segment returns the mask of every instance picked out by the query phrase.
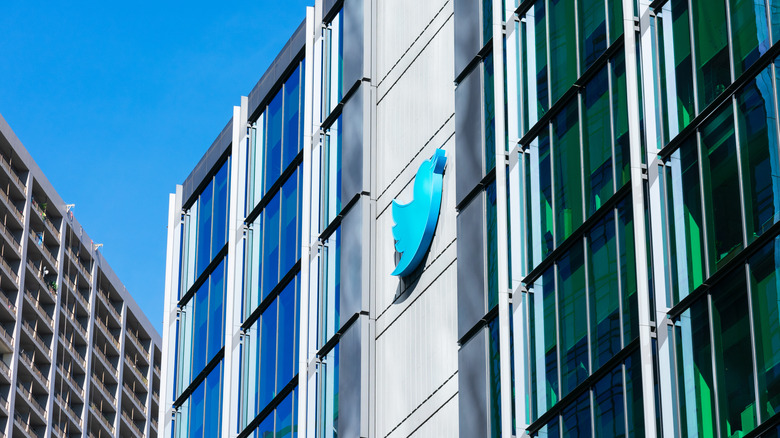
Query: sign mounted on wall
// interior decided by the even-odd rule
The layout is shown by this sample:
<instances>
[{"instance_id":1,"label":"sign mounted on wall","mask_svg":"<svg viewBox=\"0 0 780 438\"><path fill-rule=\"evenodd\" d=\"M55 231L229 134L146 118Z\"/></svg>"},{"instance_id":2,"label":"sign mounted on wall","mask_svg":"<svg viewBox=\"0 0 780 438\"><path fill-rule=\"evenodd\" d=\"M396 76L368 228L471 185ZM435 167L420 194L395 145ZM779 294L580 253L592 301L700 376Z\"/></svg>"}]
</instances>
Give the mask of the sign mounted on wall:
<instances>
[{"instance_id":1,"label":"sign mounted on wall","mask_svg":"<svg viewBox=\"0 0 780 438\"><path fill-rule=\"evenodd\" d=\"M401 257L391 275L398 276L406 276L415 270L424 257L431 243L440 212L443 184L443 175L446 163L446 152L442 149L437 149L431 158L422 163L416 174L413 189L413 200L406 204L401 204L396 200L392 200L392 215L395 224L392 229L396 251L400 253Z\"/></svg>"}]
</instances>

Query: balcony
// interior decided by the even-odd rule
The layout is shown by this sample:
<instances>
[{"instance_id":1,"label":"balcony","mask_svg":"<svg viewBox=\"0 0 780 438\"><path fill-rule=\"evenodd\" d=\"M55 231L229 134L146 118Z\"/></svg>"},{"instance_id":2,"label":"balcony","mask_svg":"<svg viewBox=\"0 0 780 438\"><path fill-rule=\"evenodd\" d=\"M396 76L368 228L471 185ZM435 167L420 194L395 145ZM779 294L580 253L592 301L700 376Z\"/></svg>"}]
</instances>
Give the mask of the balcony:
<instances>
[{"instance_id":1,"label":"balcony","mask_svg":"<svg viewBox=\"0 0 780 438\"><path fill-rule=\"evenodd\" d=\"M42 290L48 290L52 297L56 297L57 293L56 282L51 282L47 283L45 280L46 271L44 271L42 267L36 267L32 260L28 259L27 262L27 266L30 271L36 279L38 284Z\"/></svg>"},{"instance_id":2,"label":"balcony","mask_svg":"<svg viewBox=\"0 0 780 438\"><path fill-rule=\"evenodd\" d=\"M144 402L138 397L130 386L126 382L123 385L125 392L133 402L136 408L144 415L146 414L146 407Z\"/></svg>"},{"instance_id":3,"label":"balcony","mask_svg":"<svg viewBox=\"0 0 780 438\"><path fill-rule=\"evenodd\" d=\"M77 332L83 337L83 341L86 343L88 339L87 329L79 323L76 315L71 311L62 306L61 309L64 315L74 328L76 332Z\"/></svg>"},{"instance_id":4,"label":"balcony","mask_svg":"<svg viewBox=\"0 0 780 438\"><path fill-rule=\"evenodd\" d=\"M93 349L95 356L99 358L103 362L105 367L113 374L116 379L118 379L118 372L116 367L114 367L105 354L98 348Z\"/></svg>"},{"instance_id":5,"label":"balcony","mask_svg":"<svg viewBox=\"0 0 780 438\"><path fill-rule=\"evenodd\" d=\"M4 293L0 292L0 308L6 309L10 315L10 316L15 318L16 314L16 306L11 301Z\"/></svg>"},{"instance_id":6,"label":"balcony","mask_svg":"<svg viewBox=\"0 0 780 438\"><path fill-rule=\"evenodd\" d=\"M32 411L33 411L40 416L40 420L45 423L47 420L47 412L44 406L41 405L28 390L21 385L18 385L17 388L19 393L26 401L30 407Z\"/></svg>"},{"instance_id":7,"label":"balcony","mask_svg":"<svg viewBox=\"0 0 780 438\"><path fill-rule=\"evenodd\" d=\"M14 347L14 340L12 334L7 331L1 324L0 327L0 346L4 342L8 350L9 351L13 351Z\"/></svg>"},{"instance_id":8,"label":"balcony","mask_svg":"<svg viewBox=\"0 0 780 438\"><path fill-rule=\"evenodd\" d=\"M31 426L29 422L29 417L26 419L17 412L14 415L14 423L18 428L22 432L23 436L30 438L41 438L41 436L36 433Z\"/></svg>"},{"instance_id":9,"label":"balcony","mask_svg":"<svg viewBox=\"0 0 780 438\"><path fill-rule=\"evenodd\" d=\"M71 392L79 396L83 402L85 395L84 388L80 386L73 378L71 373L65 370L62 364L58 364L57 369L60 374L64 380L68 383L71 388Z\"/></svg>"},{"instance_id":10,"label":"balcony","mask_svg":"<svg viewBox=\"0 0 780 438\"><path fill-rule=\"evenodd\" d=\"M4 362L5 361L0 360L0 380L4 381L6 383L10 383L11 373L11 371L9 365Z\"/></svg>"},{"instance_id":11,"label":"balcony","mask_svg":"<svg viewBox=\"0 0 780 438\"><path fill-rule=\"evenodd\" d=\"M67 278L69 277L63 276L63 283L69 288L71 292L71 296L73 296L82 306L87 313L90 309L88 301L84 297L74 283Z\"/></svg>"},{"instance_id":12,"label":"balcony","mask_svg":"<svg viewBox=\"0 0 780 438\"><path fill-rule=\"evenodd\" d=\"M18 220L18 224L20 228L24 226L24 220L23 213L15 206L13 202L5 191L0 190L0 198L5 204L8 210L12 213L12 217Z\"/></svg>"},{"instance_id":13,"label":"balcony","mask_svg":"<svg viewBox=\"0 0 780 438\"><path fill-rule=\"evenodd\" d=\"M19 276L17 272L12 268L4 257L0 257L0 266L2 266L11 280L18 286L19 282Z\"/></svg>"},{"instance_id":14,"label":"balcony","mask_svg":"<svg viewBox=\"0 0 780 438\"><path fill-rule=\"evenodd\" d=\"M90 271L83 264L82 260L73 252L72 248L68 247L67 250L68 255L70 256L77 269L81 274L87 282L91 284L92 278Z\"/></svg>"},{"instance_id":15,"label":"balcony","mask_svg":"<svg viewBox=\"0 0 780 438\"><path fill-rule=\"evenodd\" d=\"M70 407L70 403L66 402L62 396L58 392L55 397L55 400L58 404L61 410L67 414L72 422L80 428L82 427L82 420L80 416Z\"/></svg>"},{"instance_id":16,"label":"balcony","mask_svg":"<svg viewBox=\"0 0 780 438\"><path fill-rule=\"evenodd\" d=\"M0 232L5 238L10 247L15 251L16 251L17 255L21 258L21 242L13 236L13 234L10 229L8 229L6 225L0 223Z\"/></svg>"},{"instance_id":17,"label":"balcony","mask_svg":"<svg viewBox=\"0 0 780 438\"><path fill-rule=\"evenodd\" d=\"M110 299L107 292L103 290L98 288L97 291L100 298L109 312L115 317L117 322L121 322L122 320L121 316L119 313L111 303Z\"/></svg>"},{"instance_id":18,"label":"balcony","mask_svg":"<svg viewBox=\"0 0 780 438\"><path fill-rule=\"evenodd\" d=\"M27 367L28 371L37 379L39 384L44 388L48 388L49 384L49 380L38 367L34 362L32 358L24 351L20 351L19 356L20 361L24 363Z\"/></svg>"},{"instance_id":19,"label":"balcony","mask_svg":"<svg viewBox=\"0 0 780 438\"><path fill-rule=\"evenodd\" d=\"M144 436L143 432L136 426L132 418L123 410L121 416L122 414L122 417L125 421L133 430L137 435L137 436L142 437Z\"/></svg>"},{"instance_id":20,"label":"balcony","mask_svg":"<svg viewBox=\"0 0 780 438\"><path fill-rule=\"evenodd\" d=\"M8 416L10 412L10 402L1 396L0 397L0 409L4 412L6 416Z\"/></svg>"},{"instance_id":21,"label":"balcony","mask_svg":"<svg viewBox=\"0 0 780 438\"><path fill-rule=\"evenodd\" d=\"M27 320L23 320L22 328L28 335L32 340L35 345L41 350L41 353L51 361L51 350L50 346L46 344L45 340L40 337L35 329Z\"/></svg>"},{"instance_id":22,"label":"balcony","mask_svg":"<svg viewBox=\"0 0 780 438\"><path fill-rule=\"evenodd\" d=\"M53 253L45 243L45 239L41 240L31 229L28 235L31 242L40 252L53 269L53 270L57 270L59 266L57 258L57 255Z\"/></svg>"},{"instance_id":23,"label":"balcony","mask_svg":"<svg viewBox=\"0 0 780 438\"><path fill-rule=\"evenodd\" d=\"M136 363L132 362L126 355L125 358L126 365L125 370L131 369L134 376L136 376L145 386L148 390L148 379L141 372L138 368Z\"/></svg>"},{"instance_id":24,"label":"balcony","mask_svg":"<svg viewBox=\"0 0 780 438\"><path fill-rule=\"evenodd\" d=\"M10 164L10 160L6 159L7 158L0 153L0 168L6 171L7 174L17 187L22 194L26 194L26 188L25 184L12 168Z\"/></svg>"},{"instance_id":25,"label":"balcony","mask_svg":"<svg viewBox=\"0 0 780 438\"><path fill-rule=\"evenodd\" d=\"M142 356L146 358L148 364L150 360L150 354L148 350L144 346L139 339L131 330L127 330L128 337L142 354Z\"/></svg>"},{"instance_id":26,"label":"balcony","mask_svg":"<svg viewBox=\"0 0 780 438\"><path fill-rule=\"evenodd\" d=\"M114 428L106 417L105 417L103 413L94 402L90 404L93 415L98 421L101 425L105 427L108 432L112 435L114 434Z\"/></svg>"},{"instance_id":27,"label":"balcony","mask_svg":"<svg viewBox=\"0 0 780 438\"><path fill-rule=\"evenodd\" d=\"M32 203L31 210L35 211L35 212L44 224L48 231L59 241L60 239L60 232L52 221L50 217L46 213L46 207L39 203L33 198L31 201Z\"/></svg>"},{"instance_id":28,"label":"balcony","mask_svg":"<svg viewBox=\"0 0 780 438\"><path fill-rule=\"evenodd\" d=\"M70 353L72 357L75 361L77 363L82 367L82 371L86 372L86 360L78 352L72 342L64 338L64 334L61 332L59 337L61 342L64 349Z\"/></svg>"},{"instance_id":29,"label":"balcony","mask_svg":"<svg viewBox=\"0 0 780 438\"><path fill-rule=\"evenodd\" d=\"M110 330L105 323L99 319L95 319L95 324L102 329L103 332L106 337L116 349L116 352L119 353L120 351L120 344L118 339L112 334Z\"/></svg>"},{"instance_id":30,"label":"balcony","mask_svg":"<svg viewBox=\"0 0 780 438\"><path fill-rule=\"evenodd\" d=\"M93 375L91 379L95 386L99 389L101 393L112 406L116 406L116 398L111 392L105 385L104 383L100 381Z\"/></svg>"},{"instance_id":31,"label":"balcony","mask_svg":"<svg viewBox=\"0 0 780 438\"><path fill-rule=\"evenodd\" d=\"M48 315L41 305L39 299L34 297L33 293L28 289L25 294L25 297L31 306L41 318L49 327L53 329L54 323L52 317Z\"/></svg>"}]
</instances>

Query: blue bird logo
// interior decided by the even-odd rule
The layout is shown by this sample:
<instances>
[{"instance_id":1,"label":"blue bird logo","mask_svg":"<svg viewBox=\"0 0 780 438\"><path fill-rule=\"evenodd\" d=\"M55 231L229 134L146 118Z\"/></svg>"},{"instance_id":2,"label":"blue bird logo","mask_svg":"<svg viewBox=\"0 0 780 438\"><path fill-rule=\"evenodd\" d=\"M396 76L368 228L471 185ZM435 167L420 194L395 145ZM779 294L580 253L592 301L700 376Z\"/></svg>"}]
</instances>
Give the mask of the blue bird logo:
<instances>
[{"instance_id":1,"label":"blue bird logo","mask_svg":"<svg viewBox=\"0 0 780 438\"><path fill-rule=\"evenodd\" d=\"M396 241L395 248L401 254L401 258L391 275L398 276L405 276L413 272L422 260L432 240L439 215L441 203L443 183L443 175L446 163L446 155L444 149L437 149L430 159L422 163L416 174L413 190L414 199L409 204L401 204L396 200L392 200L392 215L395 224L392 229L393 236Z\"/></svg>"}]
</instances>

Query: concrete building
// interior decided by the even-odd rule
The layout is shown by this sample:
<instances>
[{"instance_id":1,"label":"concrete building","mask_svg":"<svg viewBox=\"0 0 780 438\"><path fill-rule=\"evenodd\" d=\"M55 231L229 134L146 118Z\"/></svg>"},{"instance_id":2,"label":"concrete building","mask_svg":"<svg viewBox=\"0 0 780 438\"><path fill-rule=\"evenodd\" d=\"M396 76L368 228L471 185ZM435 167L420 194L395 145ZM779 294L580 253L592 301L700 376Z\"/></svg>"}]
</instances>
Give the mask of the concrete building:
<instances>
[{"instance_id":1,"label":"concrete building","mask_svg":"<svg viewBox=\"0 0 780 438\"><path fill-rule=\"evenodd\" d=\"M189 176L170 198L165 333L163 433L179 437L504 437L679 437L777 436L780 430L780 311L778 295L780 197L776 58L780 53L780 8L774 1L702 0L529 0L525 1L473 0L317 0L295 33ZM430 248L419 268L401 279L390 274L397 264L392 200L411 201L417 169L441 147L449 158L444 174L440 214Z\"/></svg>"},{"instance_id":2,"label":"concrete building","mask_svg":"<svg viewBox=\"0 0 780 438\"><path fill-rule=\"evenodd\" d=\"M161 349L161 338L71 212L3 118L0 116L0 267L0 437L158 437L158 425Z\"/></svg>"}]
</instances>

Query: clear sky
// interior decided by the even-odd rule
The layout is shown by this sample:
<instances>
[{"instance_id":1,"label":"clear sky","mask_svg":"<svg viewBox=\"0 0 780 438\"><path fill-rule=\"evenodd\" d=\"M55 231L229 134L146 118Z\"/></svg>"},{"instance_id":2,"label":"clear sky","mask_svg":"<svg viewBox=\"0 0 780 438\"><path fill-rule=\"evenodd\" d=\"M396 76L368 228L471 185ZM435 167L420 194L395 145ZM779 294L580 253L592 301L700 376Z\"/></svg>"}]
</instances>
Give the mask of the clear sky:
<instances>
[{"instance_id":1,"label":"clear sky","mask_svg":"<svg viewBox=\"0 0 780 438\"><path fill-rule=\"evenodd\" d=\"M104 243L101 252L160 333L162 329L168 194L183 181L232 115L232 106L240 104L240 96L248 94L305 16L305 8L315 0L193 1L77 2L0 0L0 111L66 203L76 204L74 214L95 243Z\"/></svg>"}]
</instances>

